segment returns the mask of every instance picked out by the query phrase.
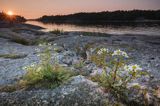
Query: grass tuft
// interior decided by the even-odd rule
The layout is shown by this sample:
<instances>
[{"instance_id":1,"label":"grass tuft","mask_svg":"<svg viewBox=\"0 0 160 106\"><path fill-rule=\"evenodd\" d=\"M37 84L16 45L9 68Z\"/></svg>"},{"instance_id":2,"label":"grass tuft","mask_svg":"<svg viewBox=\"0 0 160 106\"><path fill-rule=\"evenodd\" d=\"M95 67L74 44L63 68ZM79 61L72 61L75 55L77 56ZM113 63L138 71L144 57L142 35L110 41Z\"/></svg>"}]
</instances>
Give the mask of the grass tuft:
<instances>
[{"instance_id":1,"label":"grass tuft","mask_svg":"<svg viewBox=\"0 0 160 106\"><path fill-rule=\"evenodd\" d=\"M16 37L18 38L13 38L11 41L15 42L19 44L26 45L30 45L31 43L31 42L24 38Z\"/></svg>"},{"instance_id":2,"label":"grass tuft","mask_svg":"<svg viewBox=\"0 0 160 106\"><path fill-rule=\"evenodd\" d=\"M0 54L0 58L4 58L15 59L24 58L28 55L24 54Z\"/></svg>"},{"instance_id":3,"label":"grass tuft","mask_svg":"<svg viewBox=\"0 0 160 106\"><path fill-rule=\"evenodd\" d=\"M57 34L61 34L65 31L59 29L55 29L55 30L50 31L50 33Z\"/></svg>"},{"instance_id":4,"label":"grass tuft","mask_svg":"<svg viewBox=\"0 0 160 106\"><path fill-rule=\"evenodd\" d=\"M38 88L54 88L62 84L72 76L74 75L73 72L72 72L68 69L57 64L57 65L46 64L47 65L41 66L43 65L38 65L34 67L30 68L28 68L27 72L23 77L23 78L20 82L20 84L26 88L33 88L31 87Z\"/></svg>"}]
</instances>

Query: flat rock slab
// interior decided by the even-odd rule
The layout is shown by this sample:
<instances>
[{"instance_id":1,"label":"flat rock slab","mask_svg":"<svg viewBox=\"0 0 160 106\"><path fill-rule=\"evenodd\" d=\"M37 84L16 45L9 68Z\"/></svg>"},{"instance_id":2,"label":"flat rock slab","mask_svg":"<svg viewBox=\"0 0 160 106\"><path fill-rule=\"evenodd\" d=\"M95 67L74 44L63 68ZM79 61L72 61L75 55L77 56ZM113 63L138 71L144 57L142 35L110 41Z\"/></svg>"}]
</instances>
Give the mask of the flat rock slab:
<instances>
[{"instance_id":1,"label":"flat rock slab","mask_svg":"<svg viewBox=\"0 0 160 106\"><path fill-rule=\"evenodd\" d=\"M26 57L15 59L6 58L0 57L0 85L4 85L11 84L15 83L25 72L22 68L25 66L29 65L34 62L37 62L38 60L37 55L36 57L35 50L36 46L26 46L12 42L11 42L6 39L0 38L0 54L26 54Z\"/></svg>"},{"instance_id":2,"label":"flat rock slab","mask_svg":"<svg viewBox=\"0 0 160 106\"><path fill-rule=\"evenodd\" d=\"M106 34L99 36L98 35L94 36L94 33L89 36L87 35L81 35L81 33L76 32L72 32L68 34L70 35L66 37L61 37L61 39L57 39L52 42L54 42L60 45L64 45L66 49L67 48L75 50L79 47L80 48L86 47L84 46L89 43L92 48L103 47L107 48L112 51L118 49L122 49L120 50L126 51L131 59L130 63L133 64L139 64L145 70L149 71L156 79L160 80L160 57L160 45L156 42L160 42L160 38L159 36L155 36L137 35L112 35ZM149 42L155 42L154 44Z\"/></svg>"},{"instance_id":3,"label":"flat rock slab","mask_svg":"<svg viewBox=\"0 0 160 106\"><path fill-rule=\"evenodd\" d=\"M11 93L0 93L0 106L5 106L3 105L10 106L104 106L105 101L106 97L105 96L100 89L97 84L89 80L82 76L75 76L77 77L73 77L68 83L57 88L52 90L46 90L28 91L18 91Z\"/></svg>"}]
</instances>

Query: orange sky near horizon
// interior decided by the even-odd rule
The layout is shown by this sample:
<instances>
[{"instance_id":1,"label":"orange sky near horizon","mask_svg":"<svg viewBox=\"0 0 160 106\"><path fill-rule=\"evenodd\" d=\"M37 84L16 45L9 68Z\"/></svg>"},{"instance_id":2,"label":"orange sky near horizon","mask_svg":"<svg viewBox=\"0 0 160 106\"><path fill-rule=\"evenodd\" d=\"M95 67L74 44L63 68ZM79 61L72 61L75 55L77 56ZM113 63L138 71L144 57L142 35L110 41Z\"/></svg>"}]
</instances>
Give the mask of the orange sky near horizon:
<instances>
[{"instance_id":1,"label":"orange sky near horizon","mask_svg":"<svg viewBox=\"0 0 160 106\"><path fill-rule=\"evenodd\" d=\"M123 10L127 10L138 9L149 10L147 9L155 10L160 9L160 0L0 0L0 11L8 12L9 11L13 11L14 14L21 15L25 17L26 18L36 18L40 17L44 15L59 15L75 13L80 12L93 12L106 11Z\"/></svg>"}]
</instances>

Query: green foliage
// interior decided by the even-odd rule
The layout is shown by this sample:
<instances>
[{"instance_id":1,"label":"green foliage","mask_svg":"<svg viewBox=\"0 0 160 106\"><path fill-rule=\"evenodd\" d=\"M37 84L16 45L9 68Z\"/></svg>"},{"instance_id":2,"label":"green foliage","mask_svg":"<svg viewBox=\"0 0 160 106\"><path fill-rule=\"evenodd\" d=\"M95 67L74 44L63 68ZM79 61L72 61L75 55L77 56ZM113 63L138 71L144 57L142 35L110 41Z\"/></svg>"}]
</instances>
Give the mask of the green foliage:
<instances>
[{"instance_id":1,"label":"green foliage","mask_svg":"<svg viewBox=\"0 0 160 106\"><path fill-rule=\"evenodd\" d=\"M53 88L58 86L62 84L72 76L73 76L73 73L71 72L66 68L62 67L57 64L56 66L56 64L52 66L53 65L47 64L43 66L41 65L39 66L37 65L33 67L28 69L27 72L23 78L20 82L22 84L23 84L28 87L42 87Z\"/></svg>"},{"instance_id":2,"label":"green foliage","mask_svg":"<svg viewBox=\"0 0 160 106\"><path fill-rule=\"evenodd\" d=\"M62 84L72 76L75 74L67 68L61 66L57 63L53 64L49 63L51 62L51 54L50 50L52 49L51 46L52 45L48 45L43 47L46 49L41 53L39 53L40 60L41 60L39 64L32 64L31 66L25 67L23 68L28 71L27 72L23 77L23 78L20 82L21 85L25 87L42 87L53 88L58 86Z\"/></svg>"},{"instance_id":3,"label":"green foliage","mask_svg":"<svg viewBox=\"0 0 160 106\"><path fill-rule=\"evenodd\" d=\"M139 66L135 64L136 65L129 64L131 65L126 65L128 61L129 56L128 56L126 52L119 50L117 50L113 52L109 52L109 50L104 48L100 49L97 49L97 54L95 54L91 56L91 61L92 61L98 66L102 69L102 72L98 73L94 76L91 77L92 80L97 82L107 90L105 91L111 91L116 97L121 98L126 98L129 92L128 93L128 88L127 88L129 83L145 74Z\"/></svg>"},{"instance_id":4,"label":"green foliage","mask_svg":"<svg viewBox=\"0 0 160 106\"><path fill-rule=\"evenodd\" d=\"M82 34L85 36L91 36L93 34L90 32L83 32Z\"/></svg>"},{"instance_id":5,"label":"green foliage","mask_svg":"<svg viewBox=\"0 0 160 106\"><path fill-rule=\"evenodd\" d=\"M84 61L82 60L81 59L78 63L74 64L74 66L76 69L80 69L84 67L85 65Z\"/></svg>"},{"instance_id":6,"label":"green foliage","mask_svg":"<svg viewBox=\"0 0 160 106\"><path fill-rule=\"evenodd\" d=\"M103 52L102 54L98 55L97 54L97 53L96 54L92 54L91 57L91 61L95 63L98 67L104 67L105 66L106 67L107 66L106 61L107 55L109 58L110 54L109 53ZM96 53L97 52L100 50L98 49L96 49Z\"/></svg>"}]
</instances>

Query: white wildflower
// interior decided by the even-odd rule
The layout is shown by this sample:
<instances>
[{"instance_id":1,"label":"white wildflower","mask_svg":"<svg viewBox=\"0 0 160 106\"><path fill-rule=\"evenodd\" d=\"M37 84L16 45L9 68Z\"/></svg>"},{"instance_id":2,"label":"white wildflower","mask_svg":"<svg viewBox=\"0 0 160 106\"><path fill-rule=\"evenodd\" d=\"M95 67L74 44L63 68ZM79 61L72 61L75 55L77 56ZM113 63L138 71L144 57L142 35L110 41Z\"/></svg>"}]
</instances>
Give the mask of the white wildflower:
<instances>
[{"instance_id":1,"label":"white wildflower","mask_svg":"<svg viewBox=\"0 0 160 106\"><path fill-rule=\"evenodd\" d=\"M48 44L44 43L39 44L40 47L44 47Z\"/></svg>"},{"instance_id":2,"label":"white wildflower","mask_svg":"<svg viewBox=\"0 0 160 106\"><path fill-rule=\"evenodd\" d=\"M109 50L105 48L102 48L102 52L103 51L105 52Z\"/></svg>"},{"instance_id":3,"label":"white wildflower","mask_svg":"<svg viewBox=\"0 0 160 106\"><path fill-rule=\"evenodd\" d=\"M48 42L48 46L51 46L53 44L49 43Z\"/></svg>"},{"instance_id":4,"label":"white wildflower","mask_svg":"<svg viewBox=\"0 0 160 106\"><path fill-rule=\"evenodd\" d=\"M102 49L98 50L97 54L101 55L102 54L106 52L107 52L108 54L109 50L105 48L100 48Z\"/></svg>"},{"instance_id":5,"label":"white wildflower","mask_svg":"<svg viewBox=\"0 0 160 106\"><path fill-rule=\"evenodd\" d=\"M136 86L140 88L142 86L138 83L129 83L128 86L128 88L135 87Z\"/></svg>"},{"instance_id":6,"label":"white wildflower","mask_svg":"<svg viewBox=\"0 0 160 106\"><path fill-rule=\"evenodd\" d=\"M98 51L97 54L100 55L102 54L102 51Z\"/></svg>"},{"instance_id":7,"label":"white wildflower","mask_svg":"<svg viewBox=\"0 0 160 106\"><path fill-rule=\"evenodd\" d=\"M40 57L42 55L39 54L36 56Z\"/></svg>"},{"instance_id":8,"label":"white wildflower","mask_svg":"<svg viewBox=\"0 0 160 106\"><path fill-rule=\"evenodd\" d=\"M125 71L134 71L132 70L137 71L138 70L139 71L143 70L142 69L139 65L135 64L134 65L130 64L132 65L125 65L124 68Z\"/></svg>"},{"instance_id":9,"label":"white wildflower","mask_svg":"<svg viewBox=\"0 0 160 106\"><path fill-rule=\"evenodd\" d=\"M55 51L56 51L59 49L57 48L52 49Z\"/></svg>"},{"instance_id":10,"label":"white wildflower","mask_svg":"<svg viewBox=\"0 0 160 106\"><path fill-rule=\"evenodd\" d=\"M50 50L53 48L50 46L47 48Z\"/></svg>"},{"instance_id":11,"label":"white wildflower","mask_svg":"<svg viewBox=\"0 0 160 106\"><path fill-rule=\"evenodd\" d=\"M26 66L21 69L26 70L27 70L27 67Z\"/></svg>"},{"instance_id":12,"label":"white wildflower","mask_svg":"<svg viewBox=\"0 0 160 106\"><path fill-rule=\"evenodd\" d=\"M54 42L54 46L57 46L56 42L55 44Z\"/></svg>"},{"instance_id":13,"label":"white wildflower","mask_svg":"<svg viewBox=\"0 0 160 106\"><path fill-rule=\"evenodd\" d=\"M123 56L127 58L129 57L127 53L123 51L122 52L119 48L118 50L115 50L112 55L113 56Z\"/></svg>"},{"instance_id":14,"label":"white wildflower","mask_svg":"<svg viewBox=\"0 0 160 106\"><path fill-rule=\"evenodd\" d=\"M91 53L94 52L95 49L91 48L90 49Z\"/></svg>"},{"instance_id":15,"label":"white wildflower","mask_svg":"<svg viewBox=\"0 0 160 106\"><path fill-rule=\"evenodd\" d=\"M136 70L134 71L138 70L141 71L142 69L139 65L135 64L136 65L129 65L129 70Z\"/></svg>"},{"instance_id":16,"label":"white wildflower","mask_svg":"<svg viewBox=\"0 0 160 106\"><path fill-rule=\"evenodd\" d=\"M41 47L44 45L40 44L38 45Z\"/></svg>"},{"instance_id":17,"label":"white wildflower","mask_svg":"<svg viewBox=\"0 0 160 106\"><path fill-rule=\"evenodd\" d=\"M124 68L125 71L128 71L129 70L129 66L127 65L125 65Z\"/></svg>"}]
</instances>

